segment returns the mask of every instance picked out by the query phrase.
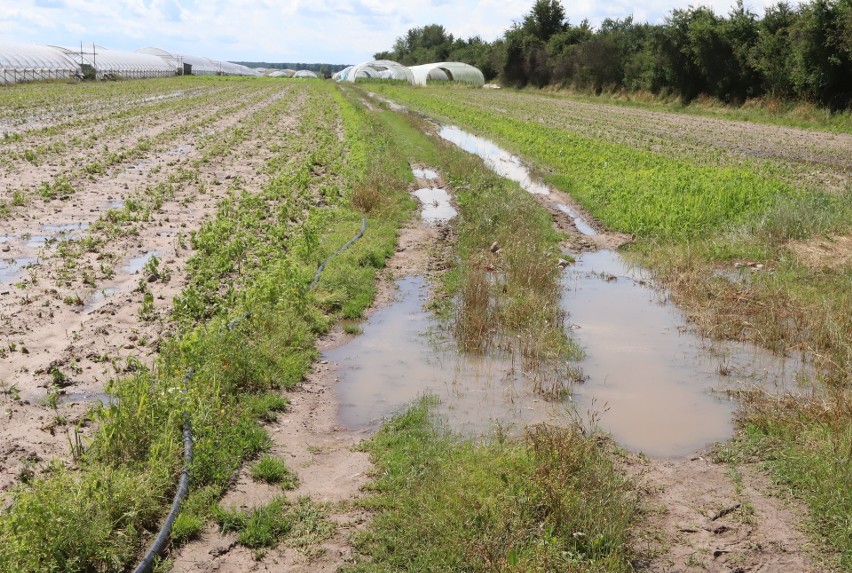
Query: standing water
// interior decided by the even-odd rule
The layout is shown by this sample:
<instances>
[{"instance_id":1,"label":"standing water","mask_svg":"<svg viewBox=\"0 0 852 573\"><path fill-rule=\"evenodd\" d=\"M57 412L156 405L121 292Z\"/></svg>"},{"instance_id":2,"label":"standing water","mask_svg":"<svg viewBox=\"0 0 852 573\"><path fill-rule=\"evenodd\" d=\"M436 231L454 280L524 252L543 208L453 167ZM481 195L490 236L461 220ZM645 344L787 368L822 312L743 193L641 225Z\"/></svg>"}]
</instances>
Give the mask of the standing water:
<instances>
[{"instance_id":1,"label":"standing water","mask_svg":"<svg viewBox=\"0 0 852 573\"><path fill-rule=\"evenodd\" d=\"M324 354L325 358L341 366L342 376L335 389L340 399L340 417L343 424L350 428L372 427L426 393L439 397L438 413L446 419L449 428L466 433L481 433L493 430L496 425L506 428L540 422L558 423L565 417L566 405L546 401L532 392L520 374L514 370L509 360L461 355L439 331L440 325L424 307L428 292L428 285L422 276L410 276L399 281L396 301L374 312L364 325L363 333L351 342Z\"/></svg>"},{"instance_id":2,"label":"standing water","mask_svg":"<svg viewBox=\"0 0 852 573\"><path fill-rule=\"evenodd\" d=\"M459 355L448 343L426 333L435 332L438 326L422 307L427 287L419 276L400 281L400 300L378 311L366 322L362 337L325 355L342 366L342 380L337 388L341 398L341 419L349 427L359 427L377 422L424 393L436 393L442 401L440 407L451 428L476 431L488 430L497 422L502 425L541 422L566 423L573 408L582 415L589 411L600 426L627 448L660 457L681 456L731 436L734 405L725 392L746 386L791 387L804 365L773 356L752 345L736 343L710 345L690 330L682 313L654 288L641 269L630 267L617 252L605 250L579 255L577 264L564 272L562 306L568 312L573 336L587 352L580 365L588 379L574 388L573 403L550 403L537 396L509 359L490 357L479 359ZM490 142L453 127L441 127L438 135L483 158L486 164L498 174L518 182L526 190L550 201L550 188L534 180L520 159ZM596 235L594 228L571 208L554 200L552 205L571 217L581 234Z\"/></svg>"},{"instance_id":3,"label":"standing water","mask_svg":"<svg viewBox=\"0 0 852 573\"><path fill-rule=\"evenodd\" d=\"M721 391L756 384L766 387L791 385L800 364L790 364L784 369L784 361L755 346L742 344L720 344L714 348L686 328L685 318L675 306L661 299L661 293L651 287L640 270L630 268L616 252L606 250L580 255L576 265L565 272L562 306L568 313L570 322L577 327L574 336L587 353L581 365L589 382L575 388L574 396L580 408L598 408L600 425L625 447L656 456L686 455L714 441L728 439L732 433L732 416L736 405Z\"/></svg>"},{"instance_id":4,"label":"standing water","mask_svg":"<svg viewBox=\"0 0 852 573\"><path fill-rule=\"evenodd\" d=\"M728 439L732 433L732 418L735 406L723 391L757 383L762 387L792 387L803 365L798 362L773 356L754 345L729 342L722 351L711 349L705 340L690 331L683 315L656 290L650 287L641 270L630 267L617 252L603 250L580 255L576 266L565 271L562 307L568 312L571 324L576 327L575 338L584 348L587 357L580 364L589 379L574 392L580 410L589 409L603 428L625 447L657 456L676 456L690 453L714 441ZM481 157L492 170L521 184L524 189L536 195L551 195L548 187L533 180L530 173L519 159L489 141L454 127L440 127L439 136ZM554 201L554 206L571 217L582 234L596 236L594 228L569 206Z\"/></svg>"}]
</instances>

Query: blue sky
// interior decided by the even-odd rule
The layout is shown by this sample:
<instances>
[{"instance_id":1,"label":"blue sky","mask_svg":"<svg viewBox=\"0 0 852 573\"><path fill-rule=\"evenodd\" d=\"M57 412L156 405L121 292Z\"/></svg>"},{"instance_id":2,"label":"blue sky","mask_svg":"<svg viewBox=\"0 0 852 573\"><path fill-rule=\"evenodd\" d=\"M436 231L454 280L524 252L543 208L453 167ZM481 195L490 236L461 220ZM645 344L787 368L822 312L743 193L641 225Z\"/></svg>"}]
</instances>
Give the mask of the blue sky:
<instances>
[{"instance_id":1,"label":"blue sky","mask_svg":"<svg viewBox=\"0 0 852 573\"><path fill-rule=\"evenodd\" d=\"M438 23L458 37L478 35L489 41L501 36L504 30L530 10L533 0L294 0L116 0L111 2L95 0L0 0L0 40L68 46L95 43L109 48L131 50L151 46L177 52L226 60L355 63L370 59L373 53L391 48L395 39L412 27ZM570 21L575 24L586 18L594 25L607 17L620 18L632 14L637 21L660 22L672 8L702 3L723 14L729 11L733 0L612 0L602 3L591 0L562 1ZM775 0L753 0L745 4L759 13Z\"/></svg>"}]
</instances>

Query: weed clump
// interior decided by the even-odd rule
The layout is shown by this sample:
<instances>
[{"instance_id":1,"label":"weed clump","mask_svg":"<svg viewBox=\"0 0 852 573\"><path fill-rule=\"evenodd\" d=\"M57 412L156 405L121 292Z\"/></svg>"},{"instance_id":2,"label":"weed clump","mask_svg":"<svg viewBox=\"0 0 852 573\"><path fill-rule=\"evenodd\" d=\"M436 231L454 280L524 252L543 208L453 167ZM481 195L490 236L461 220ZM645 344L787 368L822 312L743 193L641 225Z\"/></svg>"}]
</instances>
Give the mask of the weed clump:
<instances>
[{"instance_id":1,"label":"weed clump","mask_svg":"<svg viewBox=\"0 0 852 573\"><path fill-rule=\"evenodd\" d=\"M300 549L328 538L334 532L334 526L327 520L326 511L306 497L300 497L296 503L290 503L283 496L276 498L267 504L247 511L217 507L213 514L223 533L234 532L238 533L238 543L253 549L271 548L286 540L289 545Z\"/></svg>"},{"instance_id":2,"label":"weed clump","mask_svg":"<svg viewBox=\"0 0 852 573\"><path fill-rule=\"evenodd\" d=\"M578 428L532 427L521 440L511 440L499 435L487 441L461 439L438 430L429 419L427 403L421 403L389 424L366 446L378 467L373 496L365 504L376 511L371 532L357 538L357 547L367 559L348 571L392 570L397 571L592 571L631 572L627 535L637 511L636 497L631 485L616 472L609 443Z\"/></svg>"},{"instance_id":3,"label":"weed clump","mask_svg":"<svg viewBox=\"0 0 852 573\"><path fill-rule=\"evenodd\" d=\"M298 478L286 465L282 459L267 455L263 457L252 465L251 470L251 476L255 480L271 484L275 484L285 489L294 489L298 484Z\"/></svg>"}]
</instances>

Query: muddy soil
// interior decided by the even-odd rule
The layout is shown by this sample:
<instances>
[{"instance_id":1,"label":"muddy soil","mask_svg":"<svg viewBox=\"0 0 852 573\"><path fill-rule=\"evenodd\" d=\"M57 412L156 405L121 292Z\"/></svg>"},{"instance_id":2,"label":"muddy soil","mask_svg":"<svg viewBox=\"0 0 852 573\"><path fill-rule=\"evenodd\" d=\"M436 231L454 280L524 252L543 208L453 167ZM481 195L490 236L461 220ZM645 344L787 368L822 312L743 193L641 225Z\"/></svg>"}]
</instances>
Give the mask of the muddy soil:
<instances>
[{"instance_id":1,"label":"muddy soil","mask_svg":"<svg viewBox=\"0 0 852 573\"><path fill-rule=\"evenodd\" d=\"M266 552L260 561L255 559L252 551L237 544L235 534L222 535L216 525L209 525L199 540L189 543L174 555L174 573L229 573L262 571L315 572L335 572L343 564L356 558L350 540L352 533L367 528L369 515L354 503L363 495L362 487L368 483L372 467L367 453L354 450L360 442L369 437L367 430L347 430L338 421L339 402L333 388L339 380L339 366L323 360L314 364L313 370L298 388L288 393L290 405L274 424L268 426L273 442L271 454L282 458L299 477L299 488L285 494L292 500L306 494L316 502L328 504L330 519L336 526L333 536L313 549L309 556L285 545ZM429 255L447 247L449 232L447 226L430 226L414 219L400 232L397 249L380 278L373 306L364 314L368 317L394 299L396 281L408 275L428 275L439 265L437 257ZM238 477L236 484L221 502L222 506L249 509L266 503L283 492L280 488L252 481L245 467ZM339 326L318 341L317 348L322 353L345 344L354 338ZM419 178L418 184L425 187L428 182Z\"/></svg>"},{"instance_id":2,"label":"muddy soil","mask_svg":"<svg viewBox=\"0 0 852 573\"><path fill-rule=\"evenodd\" d=\"M633 458L630 470L639 484L645 506L645 513L635 532L634 541L637 551L646 556L638 565L637 570L658 573L691 572L730 573L814 573L822 570L814 562L815 548L799 529L806 512L794 502L782 499L779 491L773 489L768 479L755 468L747 465L734 470L724 464L713 463L700 455L684 460L652 460Z\"/></svg>"},{"instance_id":3,"label":"muddy soil","mask_svg":"<svg viewBox=\"0 0 852 573\"><path fill-rule=\"evenodd\" d=\"M81 239L107 206L126 200L145 187L157 184L182 167L191 165L201 154L191 140L176 142L180 150L153 151L133 164L123 165L89 183L69 201L50 204L44 212L4 222L4 240L0 246L2 260L33 260L33 266L4 274L0 289L0 408L0 491L7 490L26 467L39 471L50 459L68 457L69 432L82 420L84 435L90 431L84 418L90 404L103 399L107 381L133 369L137 361L150 366L161 338L170 332L168 315L173 299L184 287L185 265L192 254L186 237L212 215L219 200L226 195L232 182L238 179L247 190L259 190L268 178L262 169L271 152L257 146L257 141L275 142L273 134L289 132L297 122L300 100L294 100L289 112L263 128L259 139L248 138L217 161L199 164L197 181L185 184L146 222L135 223L136 233L116 238L75 261L79 269L113 265L113 275L84 283L78 270L70 280L52 238ZM213 127L223 136L288 92L286 86L218 121ZM145 320L139 315L144 294L136 288L142 282L154 296L154 314ZM142 268L154 254L161 261L160 268L169 270L170 278L148 276Z\"/></svg>"}]
</instances>

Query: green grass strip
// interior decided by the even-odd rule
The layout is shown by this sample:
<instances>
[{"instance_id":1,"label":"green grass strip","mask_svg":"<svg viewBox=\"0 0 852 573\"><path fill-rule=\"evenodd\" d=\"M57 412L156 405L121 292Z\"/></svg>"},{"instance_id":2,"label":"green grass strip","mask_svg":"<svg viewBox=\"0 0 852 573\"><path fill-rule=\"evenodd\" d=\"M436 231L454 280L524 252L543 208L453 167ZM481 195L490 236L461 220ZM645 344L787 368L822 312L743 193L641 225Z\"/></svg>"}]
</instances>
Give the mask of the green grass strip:
<instances>
[{"instance_id":1,"label":"green grass strip","mask_svg":"<svg viewBox=\"0 0 852 573\"><path fill-rule=\"evenodd\" d=\"M464 440L436 429L429 417L428 399L387 425L366 446L377 466L374 493L366 505L377 512L368 532L357 537L357 547L368 559L348 569L354 572L446 572L511 571L632 572L626 538L637 507L631 489L613 465L608 445L573 428L531 427L520 441L497 438L484 442Z\"/></svg>"},{"instance_id":2,"label":"green grass strip","mask_svg":"<svg viewBox=\"0 0 852 573\"><path fill-rule=\"evenodd\" d=\"M476 97L476 92L468 90L447 90L439 101L427 91L395 86L376 85L371 87L436 118L450 121L476 134L494 138L498 143L549 170L555 170L555 174L545 178L548 182L569 193L611 229L647 237L671 240L686 240L743 223L774 204L778 196L794 193L793 189L783 182L759 176L747 169L738 167L715 168L663 157L625 146L586 138L560 129L473 109L465 104L465 97Z\"/></svg>"}]
</instances>

